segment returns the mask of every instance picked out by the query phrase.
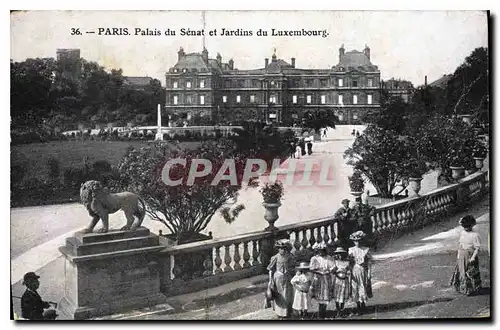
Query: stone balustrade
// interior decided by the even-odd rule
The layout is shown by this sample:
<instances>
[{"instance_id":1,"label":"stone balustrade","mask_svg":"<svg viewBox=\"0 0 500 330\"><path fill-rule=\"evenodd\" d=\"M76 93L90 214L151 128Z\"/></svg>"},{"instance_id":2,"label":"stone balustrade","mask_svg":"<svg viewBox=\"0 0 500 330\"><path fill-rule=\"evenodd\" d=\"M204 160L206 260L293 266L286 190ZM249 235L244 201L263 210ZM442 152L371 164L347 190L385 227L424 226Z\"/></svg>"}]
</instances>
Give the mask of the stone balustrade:
<instances>
[{"instance_id":1,"label":"stone balustrade","mask_svg":"<svg viewBox=\"0 0 500 330\"><path fill-rule=\"evenodd\" d=\"M292 254L304 256L312 252L312 245L317 242L332 243L336 241L335 222L332 216L283 226L279 226L276 230L255 232L222 239L214 239L164 248L159 252L161 268L163 272L160 282L162 292L168 296L200 290L243 278L265 273L267 264L271 256L275 253L274 242L281 238L289 238L292 244ZM376 207L371 217L374 237L382 237L388 234L393 237L398 233L410 232L460 210L479 199L485 192L487 172L477 172L450 185L422 195L408 198Z\"/></svg>"}]
</instances>

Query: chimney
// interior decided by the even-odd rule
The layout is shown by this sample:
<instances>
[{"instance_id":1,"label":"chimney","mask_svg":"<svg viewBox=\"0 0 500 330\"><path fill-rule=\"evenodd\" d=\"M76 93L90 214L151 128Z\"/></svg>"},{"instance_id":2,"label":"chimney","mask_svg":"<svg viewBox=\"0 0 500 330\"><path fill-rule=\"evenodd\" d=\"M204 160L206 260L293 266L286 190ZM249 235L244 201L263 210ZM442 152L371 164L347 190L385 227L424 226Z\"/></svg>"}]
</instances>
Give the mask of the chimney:
<instances>
[{"instance_id":1,"label":"chimney","mask_svg":"<svg viewBox=\"0 0 500 330\"><path fill-rule=\"evenodd\" d=\"M341 62L343 57L345 53L344 45L342 44L341 48L339 48L339 62Z\"/></svg>"},{"instance_id":2,"label":"chimney","mask_svg":"<svg viewBox=\"0 0 500 330\"><path fill-rule=\"evenodd\" d=\"M206 48L204 48L202 52L202 56L203 60L207 65L208 63L208 52Z\"/></svg>"},{"instance_id":3,"label":"chimney","mask_svg":"<svg viewBox=\"0 0 500 330\"><path fill-rule=\"evenodd\" d=\"M425 76L425 81L424 85L427 86L427 76Z\"/></svg>"},{"instance_id":4,"label":"chimney","mask_svg":"<svg viewBox=\"0 0 500 330\"><path fill-rule=\"evenodd\" d=\"M367 57L369 61L370 59L370 48L366 45L365 46L364 53Z\"/></svg>"},{"instance_id":5,"label":"chimney","mask_svg":"<svg viewBox=\"0 0 500 330\"><path fill-rule=\"evenodd\" d=\"M221 53L217 53L217 55L216 59L219 66L222 67L222 58L220 54Z\"/></svg>"},{"instance_id":6,"label":"chimney","mask_svg":"<svg viewBox=\"0 0 500 330\"><path fill-rule=\"evenodd\" d=\"M182 47L181 46L178 52L178 61L180 61L185 55L184 51Z\"/></svg>"},{"instance_id":7,"label":"chimney","mask_svg":"<svg viewBox=\"0 0 500 330\"><path fill-rule=\"evenodd\" d=\"M265 58L265 68L267 69L269 63L269 59L267 58Z\"/></svg>"},{"instance_id":8,"label":"chimney","mask_svg":"<svg viewBox=\"0 0 500 330\"><path fill-rule=\"evenodd\" d=\"M231 59L228 61L229 69L232 70L234 69L234 63L233 59Z\"/></svg>"},{"instance_id":9,"label":"chimney","mask_svg":"<svg viewBox=\"0 0 500 330\"><path fill-rule=\"evenodd\" d=\"M295 58L291 58L291 64L294 69L295 67Z\"/></svg>"}]
</instances>

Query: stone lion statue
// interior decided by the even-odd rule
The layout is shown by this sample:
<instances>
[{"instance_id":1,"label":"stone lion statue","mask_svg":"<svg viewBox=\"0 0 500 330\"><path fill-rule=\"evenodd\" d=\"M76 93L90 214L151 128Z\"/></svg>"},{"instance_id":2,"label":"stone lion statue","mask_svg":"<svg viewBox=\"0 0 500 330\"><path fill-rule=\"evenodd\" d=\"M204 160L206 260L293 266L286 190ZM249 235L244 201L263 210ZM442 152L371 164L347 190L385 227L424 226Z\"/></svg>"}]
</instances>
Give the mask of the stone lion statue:
<instances>
[{"instance_id":1,"label":"stone lion statue","mask_svg":"<svg viewBox=\"0 0 500 330\"><path fill-rule=\"evenodd\" d=\"M145 216L146 210L144 201L137 195L131 192L109 193L99 181L91 180L81 184L80 194L81 202L87 209L92 219L89 225L84 231L86 233L91 233L98 222L102 219L103 227L97 231L105 234L109 229L109 222L108 218L109 214L113 214L121 209L125 214L127 221L126 225L121 228L121 230L134 230L141 226ZM138 219L134 224L134 215Z\"/></svg>"}]
</instances>

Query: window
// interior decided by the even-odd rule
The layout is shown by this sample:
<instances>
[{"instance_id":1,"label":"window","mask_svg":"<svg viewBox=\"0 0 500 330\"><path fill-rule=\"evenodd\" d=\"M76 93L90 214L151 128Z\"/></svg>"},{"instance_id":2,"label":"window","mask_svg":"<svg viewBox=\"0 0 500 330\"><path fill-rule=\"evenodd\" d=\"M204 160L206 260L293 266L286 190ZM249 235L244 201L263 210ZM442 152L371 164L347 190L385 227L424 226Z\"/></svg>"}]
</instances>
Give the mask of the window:
<instances>
[{"instance_id":1,"label":"window","mask_svg":"<svg viewBox=\"0 0 500 330\"><path fill-rule=\"evenodd\" d=\"M188 104L192 104L193 103L193 99L192 95L187 95L186 99L186 103Z\"/></svg>"},{"instance_id":2,"label":"window","mask_svg":"<svg viewBox=\"0 0 500 330\"><path fill-rule=\"evenodd\" d=\"M236 102L239 103L241 102L241 97L242 96L238 95L236 97Z\"/></svg>"},{"instance_id":3,"label":"window","mask_svg":"<svg viewBox=\"0 0 500 330\"><path fill-rule=\"evenodd\" d=\"M367 83L368 87L373 87L373 79L369 78L371 79L368 79Z\"/></svg>"},{"instance_id":4,"label":"window","mask_svg":"<svg viewBox=\"0 0 500 330\"><path fill-rule=\"evenodd\" d=\"M293 95L292 99L292 103L295 104L297 104L297 95Z\"/></svg>"},{"instance_id":5,"label":"window","mask_svg":"<svg viewBox=\"0 0 500 330\"><path fill-rule=\"evenodd\" d=\"M222 99L223 101L223 103L227 103L227 96L224 95Z\"/></svg>"},{"instance_id":6,"label":"window","mask_svg":"<svg viewBox=\"0 0 500 330\"><path fill-rule=\"evenodd\" d=\"M311 104L311 95L307 95L306 99L306 103L309 104Z\"/></svg>"},{"instance_id":7,"label":"window","mask_svg":"<svg viewBox=\"0 0 500 330\"><path fill-rule=\"evenodd\" d=\"M321 95L321 104L326 104L326 95Z\"/></svg>"},{"instance_id":8,"label":"window","mask_svg":"<svg viewBox=\"0 0 500 330\"><path fill-rule=\"evenodd\" d=\"M200 80L200 88L205 88L205 81L204 80Z\"/></svg>"},{"instance_id":9,"label":"window","mask_svg":"<svg viewBox=\"0 0 500 330\"><path fill-rule=\"evenodd\" d=\"M367 96L367 104L372 104L372 95L370 94L368 95Z\"/></svg>"},{"instance_id":10,"label":"window","mask_svg":"<svg viewBox=\"0 0 500 330\"><path fill-rule=\"evenodd\" d=\"M352 87L358 87L358 83L357 80L353 80L352 83Z\"/></svg>"},{"instance_id":11,"label":"window","mask_svg":"<svg viewBox=\"0 0 500 330\"><path fill-rule=\"evenodd\" d=\"M255 95L250 95L250 103L255 103Z\"/></svg>"},{"instance_id":12,"label":"window","mask_svg":"<svg viewBox=\"0 0 500 330\"><path fill-rule=\"evenodd\" d=\"M205 103L205 99L204 95L200 95L200 105L204 105Z\"/></svg>"},{"instance_id":13,"label":"window","mask_svg":"<svg viewBox=\"0 0 500 330\"><path fill-rule=\"evenodd\" d=\"M173 104L176 105L178 104L178 96L174 95L176 96L173 96Z\"/></svg>"},{"instance_id":14,"label":"window","mask_svg":"<svg viewBox=\"0 0 500 330\"><path fill-rule=\"evenodd\" d=\"M338 87L343 87L343 80L344 79L340 78L338 80Z\"/></svg>"},{"instance_id":15,"label":"window","mask_svg":"<svg viewBox=\"0 0 500 330\"><path fill-rule=\"evenodd\" d=\"M191 88L191 83L192 82L188 81L186 83L186 88Z\"/></svg>"},{"instance_id":16,"label":"window","mask_svg":"<svg viewBox=\"0 0 500 330\"><path fill-rule=\"evenodd\" d=\"M269 102L274 104L277 103L277 99L276 95L271 95L269 99Z\"/></svg>"},{"instance_id":17,"label":"window","mask_svg":"<svg viewBox=\"0 0 500 330\"><path fill-rule=\"evenodd\" d=\"M343 95L338 95L338 103L342 105L343 105Z\"/></svg>"},{"instance_id":18,"label":"window","mask_svg":"<svg viewBox=\"0 0 500 330\"><path fill-rule=\"evenodd\" d=\"M178 83L179 82L175 81L173 83L173 88L178 88Z\"/></svg>"},{"instance_id":19,"label":"window","mask_svg":"<svg viewBox=\"0 0 500 330\"><path fill-rule=\"evenodd\" d=\"M353 95L353 104L358 104L358 96L357 95Z\"/></svg>"}]
</instances>

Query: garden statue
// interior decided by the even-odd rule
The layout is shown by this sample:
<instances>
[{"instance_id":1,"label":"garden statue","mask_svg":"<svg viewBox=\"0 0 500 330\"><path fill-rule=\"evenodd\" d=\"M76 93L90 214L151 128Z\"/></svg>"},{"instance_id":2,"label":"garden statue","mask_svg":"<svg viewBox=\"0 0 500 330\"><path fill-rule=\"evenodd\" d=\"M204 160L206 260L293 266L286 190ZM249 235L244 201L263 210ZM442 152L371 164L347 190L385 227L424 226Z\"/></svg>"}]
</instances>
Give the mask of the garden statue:
<instances>
[{"instance_id":1,"label":"garden statue","mask_svg":"<svg viewBox=\"0 0 500 330\"><path fill-rule=\"evenodd\" d=\"M125 214L127 221L126 225L121 228L121 230L134 230L141 226L145 216L146 210L144 201L137 195L131 192L109 193L102 185L99 181L91 180L81 185L80 194L81 202L87 209L92 219L89 225L84 231L86 233L91 233L99 220L102 220L103 227L97 231L105 234L109 229L109 214L113 214L121 209ZM137 222L134 223L134 216L137 217Z\"/></svg>"}]
</instances>

